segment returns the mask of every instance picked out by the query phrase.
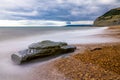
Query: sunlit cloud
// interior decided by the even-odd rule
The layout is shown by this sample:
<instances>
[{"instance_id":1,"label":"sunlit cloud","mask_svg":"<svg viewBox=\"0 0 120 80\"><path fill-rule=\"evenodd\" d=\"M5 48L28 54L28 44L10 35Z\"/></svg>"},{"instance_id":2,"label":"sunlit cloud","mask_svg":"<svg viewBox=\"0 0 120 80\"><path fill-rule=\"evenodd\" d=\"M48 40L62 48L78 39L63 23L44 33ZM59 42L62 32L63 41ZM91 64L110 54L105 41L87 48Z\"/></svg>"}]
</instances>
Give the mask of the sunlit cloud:
<instances>
[{"instance_id":1,"label":"sunlit cloud","mask_svg":"<svg viewBox=\"0 0 120 80\"><path fill-rule=\"evenodd\" d=\"M31 26L62 26L66 25L66 22L64 21L56 21L42 20L0 20L0 26L8 26L6 27L11 26L9 27L13 26L11 27L20 26L26 26L24 27Z\"/></svg>"},{"instance_id":2,"label":"sunlit cloud","mask_svg":"<svg viewBox=\"0 0 120 80\"><path fill-rule=\"evenodd\" d=\"M93 21L72 21L71 24L76 24L85 25L89 25L93 24Z\"/></svg>"},{"instance_id":3,"label":"sunlit cloud","mask_svg":"<svg viewBox=\"0 0 120 80\"><path fill-rule=\"evenodd\" d=\"M41 27L45 26L43 27L47 26L45 27L49 26L53 27L56 26L60 27L59 26L61 27L62 26L66 26L67 25L67 21L57 21L43 20L0 20L0 26L14 27L19 26L26 26L24 27L37 26ZM73 25L78 24L79 25L83 25L84 24L89 25L93 24L93 21L71 21L69 22Z\"/></svg>"}]
</instances>

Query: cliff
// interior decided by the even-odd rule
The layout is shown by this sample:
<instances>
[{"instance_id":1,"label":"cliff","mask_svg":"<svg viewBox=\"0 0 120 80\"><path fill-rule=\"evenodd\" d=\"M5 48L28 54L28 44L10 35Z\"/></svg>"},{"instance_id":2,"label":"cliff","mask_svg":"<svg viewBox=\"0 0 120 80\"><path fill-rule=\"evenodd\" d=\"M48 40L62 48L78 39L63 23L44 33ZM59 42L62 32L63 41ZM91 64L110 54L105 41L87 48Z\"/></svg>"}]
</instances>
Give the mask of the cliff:
<instances>
[{"instance_id":1,"label":"cliff","mask_svg":"<svg viewBox=\"0 0 120 80\"><path fill-rule=\"evenodd\" d=\"M97 18L94 22L94 26L109 26L116 25L120 25L120 8L114 8L116 9L112 9L101 16Z\"/></svg>"}]
</instances>

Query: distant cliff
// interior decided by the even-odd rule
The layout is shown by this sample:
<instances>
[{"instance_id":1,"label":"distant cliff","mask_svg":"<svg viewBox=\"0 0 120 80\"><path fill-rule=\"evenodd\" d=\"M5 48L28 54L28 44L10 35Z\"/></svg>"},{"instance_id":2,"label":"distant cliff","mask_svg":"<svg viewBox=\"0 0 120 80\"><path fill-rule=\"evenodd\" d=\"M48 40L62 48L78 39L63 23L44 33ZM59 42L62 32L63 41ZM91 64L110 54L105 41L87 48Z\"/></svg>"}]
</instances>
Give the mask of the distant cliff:
<instances>
[{"instance_id":1,"label":"distant cliff","mask_svg":"<svg viewBox=\"0 0 120 80\"><path fill-rule=\"evenodd\" d=\"M97 18L94 22L94 26L109 26L116 25L120 25L120 8L114 8L116 9L111 9L111 10L107 12L103 15Z\"/></svg>"}]
</instances>

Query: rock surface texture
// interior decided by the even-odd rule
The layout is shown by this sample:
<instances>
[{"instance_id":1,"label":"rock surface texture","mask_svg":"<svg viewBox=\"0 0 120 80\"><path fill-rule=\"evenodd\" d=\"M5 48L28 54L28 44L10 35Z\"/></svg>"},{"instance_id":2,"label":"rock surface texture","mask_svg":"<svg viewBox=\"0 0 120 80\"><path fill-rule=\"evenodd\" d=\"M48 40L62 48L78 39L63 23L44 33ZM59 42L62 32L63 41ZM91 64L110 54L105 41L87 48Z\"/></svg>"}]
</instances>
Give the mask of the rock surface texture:
<instances>
[{"instance_id":1,"label":"rock surface texture","mask_svg":"<svg viewBox=\"0 0 120 80\"><path fill-rule=\"evenodd\" d=\"M21 64L22 62L26 62L31 60L34 59L47 56L59 54L72 52L77 48L74 46L68 45L67 43L61 42L55 42L47 40L46 41L38 42L39 43L34 43L28 46L28 49L27 49L20 51L17 53L11 55L11 59L17 64Z\"/></svg>"},{"instance_id":2,"label":"rock surface texture","mask_svg":"<svg viewBox=\"0 0 120 80\"><path fill-rule=\"evenodd\" d=\"M111 9L111 10L107 12L103 15L97 18L94 22L94 26L109 26L116 25L120 25L120 8L114 8L116 9Z\"/></svg>"}]
</instances>

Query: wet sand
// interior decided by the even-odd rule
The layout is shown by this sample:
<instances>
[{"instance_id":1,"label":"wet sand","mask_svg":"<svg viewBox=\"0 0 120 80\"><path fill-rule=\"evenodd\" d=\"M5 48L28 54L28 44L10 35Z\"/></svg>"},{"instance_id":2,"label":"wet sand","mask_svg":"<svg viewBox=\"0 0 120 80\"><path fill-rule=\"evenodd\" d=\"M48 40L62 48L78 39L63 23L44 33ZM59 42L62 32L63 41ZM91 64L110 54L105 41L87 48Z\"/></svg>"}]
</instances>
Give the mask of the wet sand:
<instances>
[{"instance_id":1,"label":"wet sand","mask_svg":"<svg viewBox=\"0 0 120 80\"><path fill-rule=\"evenodd\" d=\"M105 43L100 42L102 43L82 44L76 44L74 45L78 48L77 49L74 53L69 54L69 56L62 57L53 61L49 61L51 62L43 65L41 65L36 67L36 69L33 69L33 72L29 74L33 76L29 79L31 80L33 79L40 80L38 79L45 80L119 80L120 78L119 70L120 64L119 60L116 62L111 62L110 65L114 65L112 66L109 66L107 62L107 60L104 61L106 61L105 66L103 64L103 67L99 66L100 65L104 63L104 62L97 63L95 64L89 61L89 58L92 58L90 57L89 57L92 52L88 55L88 51L97 47L98 48L102 48L102 50L93 52L93 54L95 53L96 55L93 57L96 59L96 57L99 61L99 55L97 55L97 53L109 53L105 55L111 55L106 58L107 59L113 59L111 58L118 50L118 54L113 58L119 58L116 56L120 55L119 49L120 47L120 41L119 39L120 35L117 34L119 33L118 30L120 29L115 30L107 29L104 34L96 35L93 36L107 37L112 39L113 41ZM79 55L80 57L83 55L80 54L85 54L86 56L85 58L84 56L80 59L79 60ZM85 64L84 57L86 61L87 57L88 59L88 62L87 60ZM116 65L117 63L117 67L114 67L115 64ZM93 62L96 61L98 60L94 60L93 61ZM114 33L114 37L113 35ZM114 48L115 46L115 50ZM82 60L83 58L83 62ZM102 60L102 57L101 58Z\"/></svg>"},{"instance_id":2,"label":"wet sand","mask_svg":"<svg viewBox=\"0 0 120 80\"><path fill-rule=\"evenodd\" d=\"M113 43L119 43L119 35L116 35L120 33L116 32L119 30L110 30L104 29L106 30L99 31L98 34L88 35L90 36L84 36L88 38L84 38L81 42L81 44L78 44L79 39L75 41L75 46L76 44L77 48L76 52L70 54L58 56L54 56L46 58L33 61L30 62L22 65L17 65L12 62L10 58L10 55L13 53L23 49L27 48L27 46L33 42L36 42L43 38L44 39L51 39L50 36L44 36L40 38L36 38L36 36L32 37L22 38L6 41L2 41L0 45L1 49L0 48L0 53L2 53L0 57L1 58L0 63L0 79L5 80L34 80L32 79L39 80L70 80L65 74L58 70L58 67L55 66L55 63L58 61L63 59L63 58L67 59L67 57L69 57L78 53L79 51L80 53L83 52L86 48L85 44L86 45L91 44L101 44L108 43L106 44ZM65 40L73 44L74 39L70 40L72 41L66 40L67 36L63 41ZM71 58L71 61L74 63L75 60ZM53 36L62 36L58 34L56 35L54 34ZM81 66L85 66L81 61ZM68 36L69 39L73 37L69 36ZM86 39L92 39L87 41ZM80 37L76 35L75 37L79 37L78 38ZM86 70L87 70L87 68L83 68ZM113 34L115 35L117 36L113 36ZM77 69L75 66L73 69L73 71L75 67ZM59 37L58 40L56 41L59 41ZM66 33L69 34L69 33L70 32ZM66 67L68 67L67 64ZM87 64L86 66L88 66ZM83 71L84 73L84 70Z\"/></svg>"}]
</instances>

